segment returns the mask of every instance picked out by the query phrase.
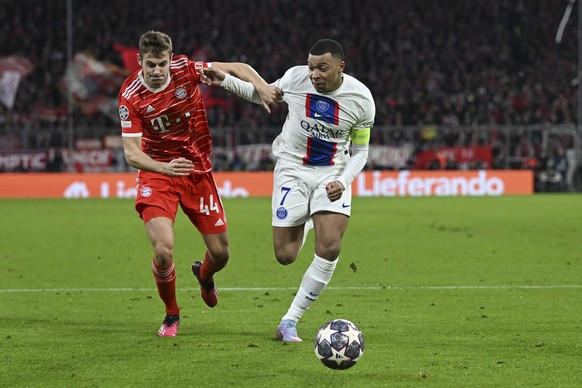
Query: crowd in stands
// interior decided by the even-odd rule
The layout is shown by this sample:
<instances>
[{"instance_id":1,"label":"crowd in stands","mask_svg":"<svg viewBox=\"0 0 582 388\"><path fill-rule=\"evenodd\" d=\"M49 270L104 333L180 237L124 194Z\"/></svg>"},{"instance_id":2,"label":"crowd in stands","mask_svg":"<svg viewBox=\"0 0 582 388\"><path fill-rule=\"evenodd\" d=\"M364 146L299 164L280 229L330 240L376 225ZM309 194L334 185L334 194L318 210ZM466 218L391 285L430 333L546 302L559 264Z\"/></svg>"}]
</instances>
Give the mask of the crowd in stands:
<instances>
[{"instance_id":1,"label":"crowd in stands","mask_svg":"<svg viewBox=\"0 0 582 388\"><path fill-rule=\"evenodd\" d=\"M197 60L249 62L270 83L291 66L305 63L309 49L316 40L323 37L336 39L343 44L346 55L346 72L354 75L371 89L377 104L376 126L393 127L427 125L443 126L569 124L576 122L577 88L571 82L577 75L577 17L573 16L566 27L561 44L555 42L556 32L568 1L526 0L449 0L445 2L420 0L272 0L154 1L102 0L98 1L64 0L8 0L0 8L0 33L4 38L0 47L0 57L19 55L29 59L34 65L34 71L21 81L13 110L0 106L0 134L25 128L28 136L24 141L26 147L63 146L67 139L67 100L61 83L70 53L87 52L99 61L125 67L116 46L135 47L141 34L150 29L165 31L172 36L175 54L186 54ZM282 105L269 116L261 107L237 98L218 88L205 88L205 94L222 103L208 106L209 121L213 127L235 127L249 129L280 126L287 111ZM86 136L101 136L105 133L119 134L120 129L114 116L101 114L87 115L74 103L74 129ZM399 131L395 130L388 138L374 137L375 143L398 142ZM68 20L71 20L72 34L68 35ZM254 141L250 132L246 143Z\"/></svg>"}]
</instances>

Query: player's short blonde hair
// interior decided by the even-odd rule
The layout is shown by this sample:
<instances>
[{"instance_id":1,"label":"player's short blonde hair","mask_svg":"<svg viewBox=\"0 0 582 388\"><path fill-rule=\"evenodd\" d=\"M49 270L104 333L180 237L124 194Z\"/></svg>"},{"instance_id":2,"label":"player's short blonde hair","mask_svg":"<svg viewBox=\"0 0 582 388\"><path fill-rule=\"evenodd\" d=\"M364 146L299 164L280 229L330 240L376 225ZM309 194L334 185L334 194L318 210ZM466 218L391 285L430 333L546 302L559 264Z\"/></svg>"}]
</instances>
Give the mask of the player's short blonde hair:
<instances>
[{"instance_id":1,"label":"player's short blonde hair","mask_svg":"<svg viewBox=\"0 0 582 388\"><path fill-rule=\"evenodd\" d=\"M173 50L171 37L165 33L157 31L148 31L141 36L139 42L139 52L142 59L145 55L150 54L156 57L162 57L165 52L172 54Z\"/></svg>"}]
</instances>

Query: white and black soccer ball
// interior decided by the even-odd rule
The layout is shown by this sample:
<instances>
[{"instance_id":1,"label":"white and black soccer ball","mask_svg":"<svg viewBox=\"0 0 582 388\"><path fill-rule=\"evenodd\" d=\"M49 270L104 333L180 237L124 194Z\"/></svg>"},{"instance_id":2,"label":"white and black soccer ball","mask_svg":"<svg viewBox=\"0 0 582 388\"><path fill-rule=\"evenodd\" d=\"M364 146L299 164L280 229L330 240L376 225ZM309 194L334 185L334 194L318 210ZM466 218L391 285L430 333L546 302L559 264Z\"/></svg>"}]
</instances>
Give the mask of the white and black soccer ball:
<instances>
[{"instance_id":1,"label":"white and black soccer ball","mask_svg":"<svg viewBox=\"0 0 582 388\"><path fill-rule=\"evenodd\" d=\"M315 337L314 344L315 354L322 363L329 368L334 369L347 369L353 366L362 356L364 352L364 338L362 333L354 323L344 319L335 319L324 324L318 331Z\"/></svg>"}]
</instances>

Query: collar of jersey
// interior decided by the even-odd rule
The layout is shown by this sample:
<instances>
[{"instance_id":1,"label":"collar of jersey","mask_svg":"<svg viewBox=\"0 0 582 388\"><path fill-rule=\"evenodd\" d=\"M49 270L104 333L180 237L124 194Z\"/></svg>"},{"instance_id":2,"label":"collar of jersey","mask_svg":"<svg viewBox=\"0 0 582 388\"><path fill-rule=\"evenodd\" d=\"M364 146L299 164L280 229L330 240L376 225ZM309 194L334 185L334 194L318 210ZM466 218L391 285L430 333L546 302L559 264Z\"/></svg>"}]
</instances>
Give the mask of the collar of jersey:
<instances>
[{"instance_id":1,"label":"collar of jersey","mask_svg":"<svg viewBox=\"0 0 582 388\"><path fill-rule=\"evenodd\" d=\"M171 74L169 74L166 81L161 87L157 88L152 88L148 85L143 77L143 70L140 70L138 74L141 83L150 91L156 93L162 91L167 88L170 83L171 79Z\"/></svg>"}]
</instances>

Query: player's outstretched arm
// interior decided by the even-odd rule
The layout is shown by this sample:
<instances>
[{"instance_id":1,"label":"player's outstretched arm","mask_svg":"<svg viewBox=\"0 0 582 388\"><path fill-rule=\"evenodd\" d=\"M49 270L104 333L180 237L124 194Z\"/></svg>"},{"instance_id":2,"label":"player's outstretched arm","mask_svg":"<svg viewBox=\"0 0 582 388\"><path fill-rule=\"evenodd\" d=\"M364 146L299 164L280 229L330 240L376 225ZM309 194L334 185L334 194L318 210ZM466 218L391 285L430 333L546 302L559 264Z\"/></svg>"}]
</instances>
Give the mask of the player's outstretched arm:
<instances>
[{"instance_id":1,"label":"player's outstretched arm","mask_svg":"<svg viewBox=\"0 0 582 388\"><path fill-rule=\"evenodd\" d=\"M237 62L223 63L225 62L212 62L211 66L214 68L234 76L240 80L250 82L258 93L260 97L261 103L265 109L270 113L270 106L279 102L282 94L280 89L273 85L269 84L249 65L245 63Z\"/></svg>"}]
</instances>

